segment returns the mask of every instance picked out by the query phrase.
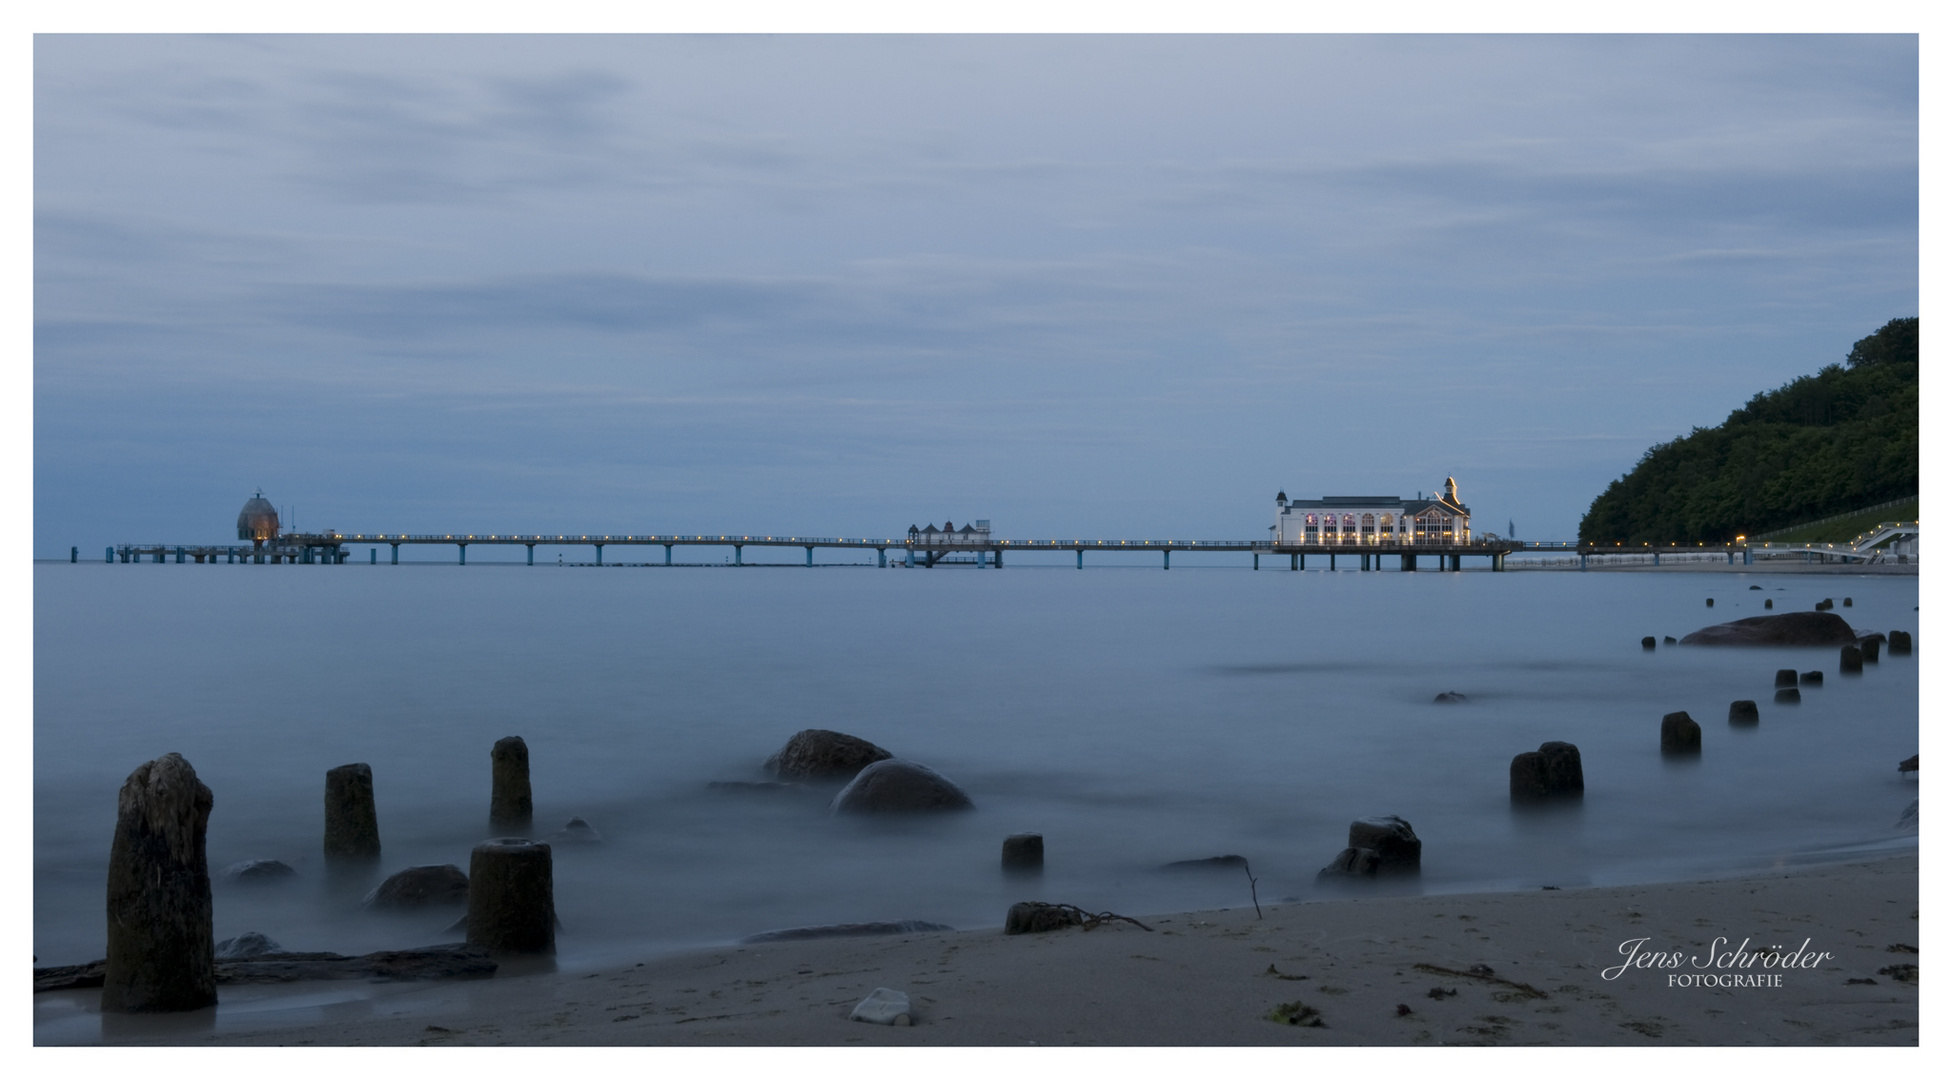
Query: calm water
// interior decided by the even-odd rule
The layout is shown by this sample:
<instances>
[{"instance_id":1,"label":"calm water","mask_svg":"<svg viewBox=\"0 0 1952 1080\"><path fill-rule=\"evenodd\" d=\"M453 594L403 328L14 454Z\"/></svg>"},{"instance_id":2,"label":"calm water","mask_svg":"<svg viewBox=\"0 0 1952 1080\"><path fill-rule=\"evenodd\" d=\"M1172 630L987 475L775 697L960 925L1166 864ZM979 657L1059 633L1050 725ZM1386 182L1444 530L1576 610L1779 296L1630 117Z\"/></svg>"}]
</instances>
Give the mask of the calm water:
<instances>
[{"instance_id":1,"label":"calm water","mask_svg":"<svg viewBox=\"0 0 1952 1080\"><path fill-rule=\"evenodd\" d=\"M433 943L456 914L369 915L319 865L323 772L360 760L374 771L387 872L418 863L459 863L487 832L490 745L519 733L530 746L539 833L580 814L608 838L600 849L556 851L561 964L571 968L809 923L922 918L964 928L999 925L1011 901L1038 898L1133 914L1249 903L1244 874L1163 874L1163 862L1237 852L1252 860L1262 900L1320 897L1313 874L1341 849L1352 817L1400 813L1423 837L1425 892L1662 880L1899 843L1890 826L1917 792L1894 765L1919 749L1916 662L1888 657L1857 680L1837 676L1835 650L1639 649L1642 634L1682 634L1709 623L1853 596L1842 615L1861 631L1916 630L1917 579L1729 573L1297 573L1190 567L1131 569L604 569L503 566L216 567L40 564L35 575L35 951L43 965L103 956L103 884L117 788L136 765L172 750L185 755L216 794L208 841L212 868L250 858L282 858L303 875L285 888L217 888L217 936L260 930L290 948L350 952ZM831 819L821 798L722 796L707 782L759 778L758 764L797 729L846 730L946 773L977 801L974 813L896 822ZM1552 738L1580 745L1588 787L1583 807L1515 815L1505 795L1510 756ZM996 868L1003 835L1043 832L1049 868L1040 884L1004 880ZM1659 718L1687 708L1705 730L1699 762L1665 763L1657 751ZM1775 668L1827 670L1799 708L1770 705ZM1762 701L1760 728L1729 729L1726 706L1737 697ZM1465 706L1431 704L1448 689L1470 696Z\"/></svg>"}]
</instances>

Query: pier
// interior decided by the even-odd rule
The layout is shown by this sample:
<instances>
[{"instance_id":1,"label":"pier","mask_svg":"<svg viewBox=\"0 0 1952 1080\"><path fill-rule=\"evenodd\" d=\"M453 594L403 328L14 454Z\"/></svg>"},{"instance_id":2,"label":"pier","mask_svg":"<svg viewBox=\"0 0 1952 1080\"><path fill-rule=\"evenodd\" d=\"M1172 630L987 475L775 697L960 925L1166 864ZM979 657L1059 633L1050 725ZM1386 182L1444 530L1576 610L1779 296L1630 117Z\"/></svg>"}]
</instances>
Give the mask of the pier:
<instances>
[{"instance_id":1,"label":"pier","mask_svg":"<svg viewBox=\"0 0 1952 1080\"><path fill-rule=\"evenodd\" d=\"M1071 552L1082 570L1088 555L1158 553L1161 569L1170 569L1172 554L1236 552L1251 555L1253 569L1267 569L1307 570L1309 558L1326 559L1326 569L1382 570L1390 559L1401 571L1461 571L1465 558L1486 558L1490 570L1503 572L1507 555L1526 552L1578 554L1583 570L1587 556L1652 555L1656 566L1663 554L1724 553L1729 563L1754 561L1749 544L1631 545L1553 541L1404 539L1400 541L1286 544L1265 540L1091 539L965 539L953 534L874 538L818 537L770 534L402 534L284 533L255 544L193 545L153 543L116 545L105 550L107 562L339 565L349 561L353 545L369 545L368 563L378 563L378 548L387 547L388 563L398 565L401 546L454 547L457 564L465 565L470 546L526 547L527 565L533 565L536 546L586 546L594 551L594 565L606 565L606 548L662 548L662 565L674 565L674 551L681 547L730 548L733 566L759 565L745 562L746 548L801 548L810 568L819 549L875 550L879 567L887 567L890 553L905 566L923 568L949 564L1001 569L1013 553Z\"/></svg>"}]
</instances>

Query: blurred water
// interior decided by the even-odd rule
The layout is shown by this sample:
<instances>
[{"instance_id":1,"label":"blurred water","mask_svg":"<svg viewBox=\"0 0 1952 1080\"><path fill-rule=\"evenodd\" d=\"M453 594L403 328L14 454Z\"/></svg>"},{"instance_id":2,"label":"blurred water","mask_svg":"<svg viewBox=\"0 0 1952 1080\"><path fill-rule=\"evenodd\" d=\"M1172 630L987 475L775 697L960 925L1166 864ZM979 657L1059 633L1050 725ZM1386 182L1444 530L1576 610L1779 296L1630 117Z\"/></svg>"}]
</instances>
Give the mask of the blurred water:
<instances>
[{"instance_id":1,"label":"blurred water","mask_svg":"<svg viewBox=\"0 0 1952 1080\"><path fill-rule=\"evenodd\" d=\"M521 734L530 746L539 833L580 814L608 838L599 850L556 849L560 963L573 968L809 923L921 918L965 928L998 925L1011 901L1037 898L1132 914L1249 903L1245 874L1161 873L1161 863L1237 852L1251 859L1262 900L1325 895L1313 882L1358 815L1402 814L1425 841L1424 892L1663 880L1811 858L1853 847L1915 843L1890 828L1917 790L1894 766L1919 748L1916 662L1888 657L1855 680L1836 675L1836 650L1640 649L1639 639L1774 610L1805 610L1826 595L1859 631L1916 630L1917 578L1745 573L1297 573L1190 567L1134 569L608 568L485 566L206 567L40 564L35 575L35 950L41 964L78 963L104 955L103 884L117 788L138 763L180 751L216 794L208 841L212 869L247 858L282 858L302 874L285 888L217 887L217 936L260 930L290 948L356 952L433 943L457 911L388 917L357 909L365 883L330 883L319 858L323 772L352 760L373 766L387 872L418 863L458 863L488 831L489 746L502 735ZM797 729L845 730L936 768L971 792L977 811L926 820L868 821L829 818L821 797L719 795L707 781L760 778L757 765ZM1506 790L1509 758L1552 738L1580 745L1588 788L1582 805L1542 814L1514 814ZM997 870L1001 838L1019 830L1045 834L1048 870L1040 882L1007 881ZM1703 724L1699 762L1662 761L1658 719L1680 708ZM1799 708L1771 705L1773 671L1788 666L1829 673ZM1761 701L1759 728L1727 727L1729 701ZM1431 703L1448 689L1470 696L1463 706Z\"/></svg>"}]
</instances>

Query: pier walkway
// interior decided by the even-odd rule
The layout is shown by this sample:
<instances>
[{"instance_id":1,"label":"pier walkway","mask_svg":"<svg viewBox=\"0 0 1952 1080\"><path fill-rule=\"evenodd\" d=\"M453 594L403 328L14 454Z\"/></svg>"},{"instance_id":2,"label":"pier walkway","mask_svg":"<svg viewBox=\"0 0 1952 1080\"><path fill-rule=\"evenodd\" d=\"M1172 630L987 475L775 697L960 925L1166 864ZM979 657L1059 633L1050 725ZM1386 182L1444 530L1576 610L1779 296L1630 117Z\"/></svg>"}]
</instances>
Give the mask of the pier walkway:
<instances>
[{"instance_id":1,"label":"pier walkway","mask_svg":"<svg viewBox=\"0 0 1952 1080\"><path fill-rule=\"evenodd\" d=\"M1289 570L1305 570L1309 556L1325 557L1333 570L1339 559L1353 559L1360 570L1381 570L1387 557L1395 557L1404 572L1422 569L1432 557L1438 570L1459 571L1465 557L1486 558L1492 571L1504 571L1506 557L1512 553L1551 552L1580 555L1582 570L1588 555L1652 554L1656 566L1662 554L1721 552L1732 563L1753 561L1749 545L1651 545L1593 544L1565 541L1474 540L1465 542L1439 540L1283 545L1264 540L1088 539L1008 540L962 538L952 534L883 538L816 537L764 534L397 534L289 533L257 545L124 544L105 549L108 562L343 564L352 545L369 545L369 562L376 563L378 546L389 547L389 562L397 565L401 546L443 546L456 548L458 564L465 565L469 546L525 546L530 566L537 546L587 546L594 549L596 565L605 565L606 547L663 548L663 565L671 565L677 547L731 548L733 565L743 565L746 547L803 548L806 566L813 566L816 549L875 550L878 566L887 567L890 550L906 566L921 567L954 564L1001 568L1010 553L1073 552L1081 570L1087 554L1160 553L1164 569L1170 569L1172 553L1249 553L1257 570L1263 557L1287 560Z\"/></svg>"}]
</instances>

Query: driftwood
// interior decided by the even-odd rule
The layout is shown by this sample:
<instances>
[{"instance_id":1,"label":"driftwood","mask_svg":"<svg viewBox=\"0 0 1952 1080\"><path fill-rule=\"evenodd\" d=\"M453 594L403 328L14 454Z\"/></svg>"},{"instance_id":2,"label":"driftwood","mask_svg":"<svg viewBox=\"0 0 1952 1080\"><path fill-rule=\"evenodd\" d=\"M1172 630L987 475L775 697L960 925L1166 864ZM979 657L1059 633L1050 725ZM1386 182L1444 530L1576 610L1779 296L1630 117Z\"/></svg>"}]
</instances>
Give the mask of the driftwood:
<instances>
[{"instance_id":1,"label":"driftwood","mask_svg":"<svg viewBox=\"0 0 1952 1080\"><path fill-rule=\"evenodd\" d=\"M316 979L366 979L374 981L398 981L447 978L479 978L493 976L498 966L486 949L457 944L347 956L328 952L275 952L248 958L215 962L216 982L220 985L279 983ZM34 969L34 992L94 988L104 986L106 959L87 964Z\"/></svg>"},{"instance_id":2,"label":"driftwood","mask_svg":"<svg viewBox=\"0 0 1952 1080\"><path fill-rule=\"evenodd\" d=\"M1150 933L1152 929L1135 919L1110 912L1091 913L1074 905L1037 902L1022 902L1012 906L1006 918L1005 934L1037 933L1077 926L1089 930L1112 920L1128 922Z\"/></svg>"},{"instance_id":3,"label":"driftwood","mask_svg":"<svg viewBox=\"0 0 1952 1080\"><path fill-rule=\"evenodd\" d=\"M1424 972L1470 978L1497 983L1511 987L1532 997L1543 999L1547 997L1546 993L1528 984L1516 982L1495 976L1489 968L1460 971L1430 964L1420 963L1414 965L1416 969Z\"/></svg>"}]
</instances>

